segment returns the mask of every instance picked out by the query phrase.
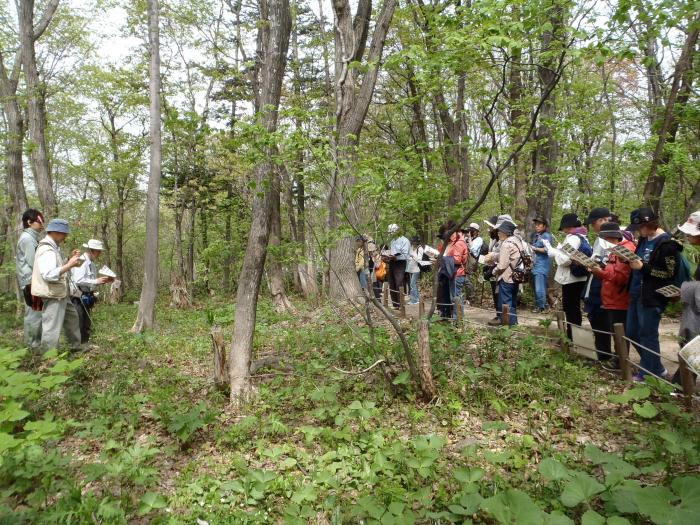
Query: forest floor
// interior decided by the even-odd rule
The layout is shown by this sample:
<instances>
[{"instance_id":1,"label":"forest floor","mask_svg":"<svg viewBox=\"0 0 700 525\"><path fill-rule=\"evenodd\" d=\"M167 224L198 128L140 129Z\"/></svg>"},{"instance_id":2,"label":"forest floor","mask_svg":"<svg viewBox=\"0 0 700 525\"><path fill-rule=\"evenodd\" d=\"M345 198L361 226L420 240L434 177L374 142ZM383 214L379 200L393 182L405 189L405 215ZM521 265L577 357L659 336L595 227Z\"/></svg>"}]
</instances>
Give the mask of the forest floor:
<instances>
[{"instance_id":1,"label":"forest floor","mask_svg":"<svg viewBox=\"0 0 700 525\"><path fill-rule=\"evenodd\" d=\"M282 358L285 366L258 370L253 379L255 394L243 408L234 410L212 381L211 324L223 325L228 340L232 330L234 306L210 301L186 311L158 305L158 330L140 335L128 333L137 312L134 305L98 306L95 310L94 348L82 354L69 380L24 407L33 417L65 422L62 434L46 441L51 451L33 471L27 455L8 455L0 468L0 523L154 523L210 525L240 523L491 523L556 524L695 523L700 509L700 436L696 412L687 412L660 382L630 386L585 360L561 353L541 335L514 337L506 329L490 330L433 323L430 331L433 367L440 397L424 402L411 383L395 333L377 316L373 347L361 313L333 303L318 307L297 299L298 312L278 314L267 300L259 304L254 359L273 355ZM0 340L7 353L18 347L19 327L4 312L5 331ZM19 369L40 374L56 368L25 356ZM349 375L338 370L361 370L384 358L393 383L389 384L378 366L364 374ZM411 320L402 320L410 345L417 344Z\"/></svg>"}]
</instances>

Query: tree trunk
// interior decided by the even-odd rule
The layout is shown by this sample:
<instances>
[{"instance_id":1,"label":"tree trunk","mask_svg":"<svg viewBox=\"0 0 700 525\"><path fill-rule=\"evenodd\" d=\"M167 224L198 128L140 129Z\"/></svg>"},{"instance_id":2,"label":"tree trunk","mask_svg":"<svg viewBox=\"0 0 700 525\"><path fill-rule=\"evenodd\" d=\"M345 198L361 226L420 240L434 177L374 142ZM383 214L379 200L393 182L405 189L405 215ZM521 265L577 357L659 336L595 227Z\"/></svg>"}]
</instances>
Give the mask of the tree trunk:
<instances>
[{"instance_id":1,"label":"tree trunk","mask_svg":"<svg viewBox=\"0 0 700 525\"><path fill-rule=\"evenodd\" d=\"M27 89L27 113L29 134L32 145L30 152L30 158L38 193L44 212L49 216L54 216L58 213L57 204L51 177L45 132L46 128L45 89L40 81L36 61L34 30L34 0L21 0L19 12L21 54Z\"/></svg>"},{"instance_id":2,"label":"tree trunk","mask_svg":"<svg viewBox=\"0 0 700 525\"><path fill-rule=\"evenodd\" d=\"M353 66L352 62L361 62L367 39L371 14L371 0L360 0L354 21L351 12L349 0L332 0L336 20L335 37L336 79L335 91L336 97L335 170L332 177L328 204L329 214L328 227L331 232L348 222L357 227L362 227L363 213L345 198L354 183L352 167L355 159L355 150L374 91L387 34L398 0L385 0L378 15L366 61L367 67L358 90L357 83L358 68ZM354 267L354 242L352 237L347 235L339 239L329 254L330 271L329 276L331 297L351 300L362 295L361 290Z\"/></svg>"},{"instance_id":3,"label":"tree trunk","mask_svg":"<svg viewBox=\"0 0 700 525\"><path fill-rule=\"evenodd\" d=\"M270 238L269 242L271 249L271 253L268 259L268 272L270 280L270 290L275 307L278 312L292 312L296 310L293 305L286 295L283 270L280 260L281 238L280 183L278 171L274 177L272 193L270 201Z\"/></svg>"},{"instance_id":4,"label":"tree trunk","mask_svg":"<svg viewBox=\"0 0 700 525\"><path fill-rule=\"evenodd\" d=\"M256 167L254 173L256 187L250 231L239 277L233 335L230 356L230 368L231 402L235 405L245 402L250 393L250 366L256 317L257 300L266 256L270 230L270 206L275 186L268 183L275 174L275 167L271 160L276 148L270 144L266 149L266 154ZM260 22L258 32L260 75L259 90L256 94L259 124L269 133L274 133L277 127L278 110L291 28L291 20L288 0L260 0Z\"/></svg>"},{"instance_id":5,"label":"tree trunk","mask_svg":"<svg viewBox=\"0 0 700 525\"><path fill-rule=\"evenodd\" d=\"M147 0L148 13L150 64L150 80L149 84L150 98L150 165L146 207L146 241L144 267L144 281L142 287L137 317L132 332L142 332L153 328L155 320L155 304L158 286L159 238L159 202L161 175L161 91L160 68L159 39L159 0Z\"/></svg>"},{"instance_id":6,"label":"tree trunk","mask_svg":"<svg viewBox=\"0 0 700 525\"><path fill-rule=\"evenodd\" d=\"M523 133L522 129L525 114L522 107L523 88L522 59L521 51L517 48L513 53L510 66L508 100L510 113L509 118L509 131L511 139L510 147L514 147L521 142ZM525 232L530 233L532 223L527 221L528 168L527 155L521 152L513 158L514 180L514 218L517 224L524 228ZM518 18L514 14L514 19Z\"/></svg>"},{"instance_id":7,"label":"tree trunk","mask_svg":"<svg viewBox=\"0 0 700 525\"><path fill-rule=\"evenodd\" d=\"M690 22L689 29L684 46L675 68L672 83L657 134L657 143L653 155L649 172L645 186L643 199L645 203L659 212L666 175L660 168L667 165L670 160L670 153L666 148L666 144L674 142L679 126L679 114L685 106L692 91L694 57L697 53L696 47L700 30L700 12L699 10L694 19Z\"/></svg>"}]
</instances>

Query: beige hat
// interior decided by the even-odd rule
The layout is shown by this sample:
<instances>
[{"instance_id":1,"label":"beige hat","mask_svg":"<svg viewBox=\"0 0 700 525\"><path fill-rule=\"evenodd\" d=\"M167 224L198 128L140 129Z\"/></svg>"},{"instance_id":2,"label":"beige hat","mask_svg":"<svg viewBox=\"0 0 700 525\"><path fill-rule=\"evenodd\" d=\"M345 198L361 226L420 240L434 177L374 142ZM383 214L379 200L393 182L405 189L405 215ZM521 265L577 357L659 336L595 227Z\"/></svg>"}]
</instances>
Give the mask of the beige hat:
<instances>
[{"instance_id":1,"label":"beige hat","mask_svg":"<svg viewBox=\"0 0 700 525\"><path fill-rule=\"evenodd\" d=\"M91 250L102 251L104 250L104 247L102 241L94 239L90 239L87 243L83 244L83 247Z\"/></svg>"},{"instance_id":2,"label":"beige hat","mask_svg":"<svg viewBox=\"0 0 700 525\"><path fill-rule=\"evenodd\" d=\"M683 225L679 225L678 228L679 230L687 235L696 236L700 235L700 211L696 211L689 216L687 220Z\"/></svg>"}]
</instances>

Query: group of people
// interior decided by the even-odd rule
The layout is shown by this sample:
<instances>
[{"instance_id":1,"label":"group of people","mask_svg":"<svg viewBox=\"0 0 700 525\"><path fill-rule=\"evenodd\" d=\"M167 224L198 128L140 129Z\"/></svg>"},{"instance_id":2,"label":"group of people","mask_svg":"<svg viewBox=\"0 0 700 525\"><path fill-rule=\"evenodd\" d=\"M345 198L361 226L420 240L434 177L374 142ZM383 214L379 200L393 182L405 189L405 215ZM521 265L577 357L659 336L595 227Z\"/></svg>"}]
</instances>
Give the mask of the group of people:
<instances>
[{"instance_id":1,"label":"group of people","mask_svg":"<svg viewBox=\"0 0 700 525\"><path fill-rule=\"evenodd\" d=\"M635 379L640 381L648 374L664 377L667 373L660 359L659 325L663 313L672 297L663 293L671 285L680 289L680 299L684 306L680 337L684 343L700 333L700 305L700 283L691 280L689 264L683 253L683 243L661 228L658 214L650 207L641 207L631 213L628 227L620 226L620 218L602 206L592 210L583 221L574 213L565 213L558 227L565 237L557 242L545 217L537 216L532 221L532 232L527 241L510 215L501 214L483 222L488 226L489 242L484 241L478 224L474 223L459 231L452 220L442 225L438 233L439 242L436 248L422 244L417 236L408 241L395 223L389 226L390 243L378 250L375 243L363 236L357 238L356 267L363 288L371 286L378 298L384 279L388 282L393 308L399 308L399 294L410 291L409 304L419 302L419 274L435 265L439 254L445 249L438 268L437 304L441 317L454 318L456 309L472 298L474 292L472 278L481 267L484 279L490 283L496 314L489 324L500 325L504 305L508 306L508 324L517 324L518 298L521 284L530 282L534 290L535 304L532 312L547 313L549 306L548 288L553 264L557 265L553 280L561 286L561 308L565 314L568 337L572 338L572 326L581 326L585 313L594 332L595 348L604 367L613 370L619 368L610 336L615 324L621 324L641 357L640 370ZM700 210L678 228L692 245L700 245ZM574 250L593 263L585 266L576 260Z\"/></svg>"},{"instance_id":2,"label":"group of people","mask_svg":"<svg viewBox=\"0 0 700 525\"><path fill-rule=\"evenodd\" d=\"M70 233L70 227L67 221L62 219L53 219L46 224L42 213L35 209L27 209L22 216L23 230L18 240L16 252L16 272L19 286L25 302L24 337L26 345L35 352L42 353L50 349L58 348L61 331L65 334L70 350L80 350L89 341L92 323L91 311L95 304L97 287L114 281L113 276L99 276L96 264L103 250L103 243L95 239L88 240L83 246L85 251L73 250L68 258L63 255L62 248Z\"/></svg>"}]
</instances>

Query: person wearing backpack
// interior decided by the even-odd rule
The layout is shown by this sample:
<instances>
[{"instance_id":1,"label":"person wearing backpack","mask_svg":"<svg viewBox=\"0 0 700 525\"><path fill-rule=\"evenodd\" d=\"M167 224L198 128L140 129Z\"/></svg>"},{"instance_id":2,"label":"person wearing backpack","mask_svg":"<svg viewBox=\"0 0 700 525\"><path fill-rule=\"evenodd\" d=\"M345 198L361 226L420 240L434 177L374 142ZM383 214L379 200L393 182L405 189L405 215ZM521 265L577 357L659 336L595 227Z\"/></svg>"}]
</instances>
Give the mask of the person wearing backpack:
<instances>
[{"instance_id":1,"label":"person wearing backpack","mask_svg":"<svg viewBox=\"0 0 700 525\"><path fill-rule=\"evenodd\" d=\"M513 222L507 220L499 223L496 227L501 244L498 258L498 262L494 271L499 283L499 298L501 306L505 305L509 306L509 325L518 325L517 306L519 282L525 282L525 273L526 265L524 259L524 242L515 234L516 226Z\"/></svg>"},{"instance_id":2,"label":"person wearing backpack","mask_svg":"<svg viewBox=\"0 0 700 525\"><path fill-rule=\"evenodd\" d=\"M545 241L550 257L554 257L557 267L554 280L562 286L562 306L567 322L567 335L571 340L572 336L571 324L580 326L582 322L581 297L587 278L587 270L582 266L573 264L569 256L560 249L562 245L555 249L550 243ZM567 234L562 244L566 244L588 256L592 255L592 249L587 239L580 233L581 222L575 213L567 213L562 216L559 229Z\"/></svg>"},{"instance_id":3,"label":"person wearing backpack","mask_svg":"<svg viewBox=\"0 0 700 525\"><path fill-rule=\"evenodd\" d=\"M424 247L421 245L419 236L413 236L411 239L411 247L409 252L409 256L406 268L406 272L409 276L410 296L409 304L414 305L419 303L419 291L418 287L421 270L421 262L423 261L424 251Z\"/></svg>"},{"instance_id":4,"label":"person wearing backpack","mask_svg":"<svg viewBox=\"0 0 700 525\"><path fill-rule=\"evenodd\" d=\"M591 327L594 331L594 344L599 362L611 360L612 348L611 336L607 334L608 322L608 315L603 307L601 295L602 281L592 272L588 278L583 295L584 303L584 309L586 313ZM601 207L592 209L585 223L598 235L592 247L592 255L595 260L602 261L606 254L600 231L602 226L611 221L611 213L608 208Z\"/></svg>"},{"instance_id":5,"label":"person wearing backpack","mask_svg":"<svg viewBox=\"0 0 700 525\"><path fill-rule=\"evenodd\" d=\"M536 304L532 311L534 313L544 313L547 309L547 296L549 275L551 270L551 264L545 241L550 244L554 242L554 238L548 230L548 222L543 216L536 216L533 220L535 230L531 236L531 244L534 255L534 263L532 272L534 283Z\"/></svg>"},{"instance_id":6,"label":"person wearing backpack","mask_svg":"<svg viewBox=\"0 0 700 525\"><path fill-rule=\"evenodd\" d=\"M669 285L679 285L677 278L688 272L687 262L682 255L683 245L669 234L659 227L659 218L652 208L644 207L632 211L629 230L640 232L640 239L636 251L641 260L629 262L632 270L629 289L630 293L630 302L628 310L626 332L628 338L632 341L641 359L641 368L633 380L643 382L645 376L651 374L664 377L667 373L656 353L660 353L659 328L661 317L668 303L669 299L658 293L659 289Z\"/></svg>"}]
</instances>

